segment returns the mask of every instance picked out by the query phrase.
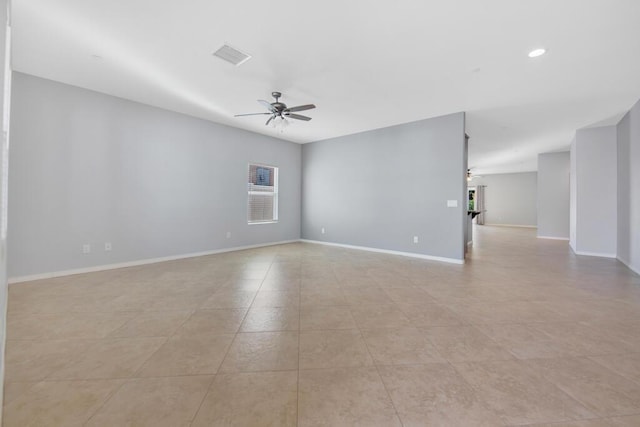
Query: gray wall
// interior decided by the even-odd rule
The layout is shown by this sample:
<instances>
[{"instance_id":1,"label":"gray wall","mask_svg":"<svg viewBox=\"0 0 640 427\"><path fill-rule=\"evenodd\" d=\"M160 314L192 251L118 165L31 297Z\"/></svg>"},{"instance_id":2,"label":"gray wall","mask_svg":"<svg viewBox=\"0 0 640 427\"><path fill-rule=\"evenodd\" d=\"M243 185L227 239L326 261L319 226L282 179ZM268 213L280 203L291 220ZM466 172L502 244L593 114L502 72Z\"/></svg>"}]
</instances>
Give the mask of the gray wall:
<instances>
[{"instance_id":1,"label":"gray wall","mask_svg":"<svg viewBox=\"0 0 640 427\"><path fill-rule=\"evenodd\" d=\"M575 181L575 199L571 202L575 204L575 216L572 220L571 229L575 231L575 241L572 246L576 254L615 257L617 250L617 146L616 125L578 130L576 136L571 155L575 157L575 171L572 167L571 179Z\"/></svg>"},{"instance_id":2,"label":"gray wall","mask_svg":"<svg viewBox=\"0 0 640 427\"><path fill-rule=\"evenodd\" d=\"M9 25L9 13L10 1L0 0L0 113L2 129L2 138L0 150L0 224L4 224L7 219L7 207L5 203L7 189L7 175L9 136L9 124L5 120L6 116L4 109L5 102L10 100L10 93L6 93L4 89L4 81L11 78L10 66L11 62L11 52L5 50L6 36L6 31ZM7 286L7 246L6 235L2 229L0 233L0 386L3 384L4 374L4 359L6 335ZM2 424L3 387L0 387L0 425ZM9 75L5 74L6 69L10 70Z\"/></svg>"},{"instance_id":3,"label":"gray wall","mask_svg":"<svg viewBox=\"0 0 640 427\"><path fill-rule=\"evenodd\" d=\"M617 171L618 189L617 212L617 257L640 275L640 172L637 168L640 164L640 101L624 117L617 126Z\"/></svg>"},{"instance_id":4,"label":"gray wall","mask_svg":"<svg viewBox=\"0 0 640 427\"><path fill-rule=\"evenodd\" d=\"M536 226L537 222L536 216L537 192L537 172L525 172L523 173L493 174L473 178L468 186L486 185L485 194L485 225Z\"/></svg>"},{"instance_id":5,"label":"gray wall","mask_svg":"<svg viewBox=\"0 0 640 427\"><path fill-rule=\"evenodd\" d=\"M307 239L462 260L464 256L466 209L464 201L465 183L465 155L464 112L303 145L303 177L302 238ZM448 209L446 200L457 200L457 207ZM413 236L418 236L418 243L413 242Z\"/></svg>"},{"instance_id":6,"label":"gray wall","mask_svg":"<svg viewBox=\"0 0 640 427\"><path fill-rule=\"evenodd\" d=\"M576 242L577 224L577 180L576 182L577 171L576 139L574 135L570 147L570 246L575 252L577 246Z\"/></svg>"},{"instance_id":7,"label":"gray wall","mask_svg":"<svg viewBox=\"0 0 640 427\"><path fill-rule=\"evenodd\" d=\"M538 155L537 192L538 196L537 205L537 237L569 239L569 226L570 214L569 210L570 200L570 152L558 152L556 153L544 153Z\"/></svg>"},{"instance_id":8,"label":"gray wall","mask_svg":"<svg viewBox=\"0 0 640 427\"><path fill-rule=\"evenodd\" d=\"M300 238L301 150L300 145L248 132L94 92L22 74L16 73L13 86L12 125L12 152L10 180L9 276L14 277L273 242ZM247 166L250 161L279 166L279 222L275 224L247 225ZM91 243L91 254L82 254L82 243ZM112 242L113 251L104 252L104 242ZM231 239L226 238L226 231L231 231Z\"/></svg>"}]
</instances>

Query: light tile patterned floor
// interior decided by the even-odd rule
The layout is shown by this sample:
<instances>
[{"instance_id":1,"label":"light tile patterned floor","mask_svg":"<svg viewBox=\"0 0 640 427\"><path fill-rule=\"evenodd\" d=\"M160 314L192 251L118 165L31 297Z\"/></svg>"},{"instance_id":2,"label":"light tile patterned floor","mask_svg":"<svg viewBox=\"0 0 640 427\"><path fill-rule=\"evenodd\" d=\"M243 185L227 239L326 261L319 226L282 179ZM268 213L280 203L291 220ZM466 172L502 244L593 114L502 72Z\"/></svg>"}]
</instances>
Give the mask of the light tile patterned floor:
<instances>
[{"instance_id":1,"label":"light tile patterned floor","mask_svg":"<svg viewBox=\"0 0 640 427\"><path fill-rule=\"evenodd\" d=\"M507 425L604 426L640 426L640 278L615 260L573 256L565 242L536 239L533 230L484 226L476 229L476 242L467 264L462 266L310 244L298 243L110 271L10 285L4 414L5 427L18 426L323 426L494 426Z\"/></svg>"}]
</instances>

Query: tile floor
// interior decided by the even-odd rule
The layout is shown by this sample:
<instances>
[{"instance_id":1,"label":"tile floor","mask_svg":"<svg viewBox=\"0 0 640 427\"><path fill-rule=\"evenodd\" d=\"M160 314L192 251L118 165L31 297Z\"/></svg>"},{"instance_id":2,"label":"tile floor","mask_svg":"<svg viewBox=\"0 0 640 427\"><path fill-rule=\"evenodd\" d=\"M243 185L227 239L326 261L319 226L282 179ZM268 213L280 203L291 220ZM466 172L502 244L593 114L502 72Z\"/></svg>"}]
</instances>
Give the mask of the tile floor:
<instances>
[{"instance_id":1,"label":"tile floor","mask_svg":"<svg viewBox=\"0 0 640 427\"><path fill-rule=\"evenodd\" d=\"M299 243L103 272L10 285L4 414L4 426L155 426L499 426L503 425L568 426L640 426L640 279L615 260L572 256L566 242L536 240L534 230L487 227L476 229L476 243L465 266Z\"/></svg>"}]
</instances>

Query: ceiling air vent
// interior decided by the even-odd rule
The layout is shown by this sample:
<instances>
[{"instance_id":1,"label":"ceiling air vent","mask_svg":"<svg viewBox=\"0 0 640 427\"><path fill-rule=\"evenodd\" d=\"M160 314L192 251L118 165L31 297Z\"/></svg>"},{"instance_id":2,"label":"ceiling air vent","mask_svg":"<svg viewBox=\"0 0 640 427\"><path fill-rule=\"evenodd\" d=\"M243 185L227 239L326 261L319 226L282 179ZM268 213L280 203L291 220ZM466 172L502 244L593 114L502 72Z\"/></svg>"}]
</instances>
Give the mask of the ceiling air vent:
<instances>
[{"instance_id":1,"label":"ceiling air vent","mask_svg":"<svg viewBox=\"0 0 640 427\"><path fill-rule=\"evenodd\" d=\"M236 66L238 66L245 62L251 58L251 56L240 51L226 44L213 53L213 55L226 61Z\"/></svg>"}]
</instances>

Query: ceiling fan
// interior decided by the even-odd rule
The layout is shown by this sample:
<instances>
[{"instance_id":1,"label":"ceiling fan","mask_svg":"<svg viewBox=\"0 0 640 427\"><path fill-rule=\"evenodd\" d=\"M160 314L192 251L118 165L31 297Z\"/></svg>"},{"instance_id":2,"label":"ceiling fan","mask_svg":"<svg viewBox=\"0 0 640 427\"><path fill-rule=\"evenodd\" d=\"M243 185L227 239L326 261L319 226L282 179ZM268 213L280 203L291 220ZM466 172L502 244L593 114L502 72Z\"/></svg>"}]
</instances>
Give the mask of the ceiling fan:
<instances>
[{"instance_id":1,"label":"ceiling fan","mask_svg":"<svg viewBox=\"0 0 640 427\"><path fill-rule=\"evenodd\" d=\"M471 170L474 168L468 168L467 171L466 178L468 182L472 181L472 179L477 178L481 178L482 176L483 175L478 175L472 174Z\"/></svg>"},{"instance_id":2,"label":"ceiling fan","mask_svg":"<svg viewBox=\"0 0 640 427\"><path fill-rule=\"evenodd\" d=\"M275 102L271 103L265 100L259 100L257 101L269 111L266 112L256 113L238 114L234 117L258 115L270 115L269 119L266 121L265 125L269 125L274 119L279 118L285 121L285 118L307 121L311 120L311 117L303 116L305 115L293 114L296 112L308 110L316 108L314 104L309 104L292 107L287 107L285 103L279 102L279 98L283 95L279 92L273 91L271 95L275 98Z\"/></svg>"}]
</instances>

